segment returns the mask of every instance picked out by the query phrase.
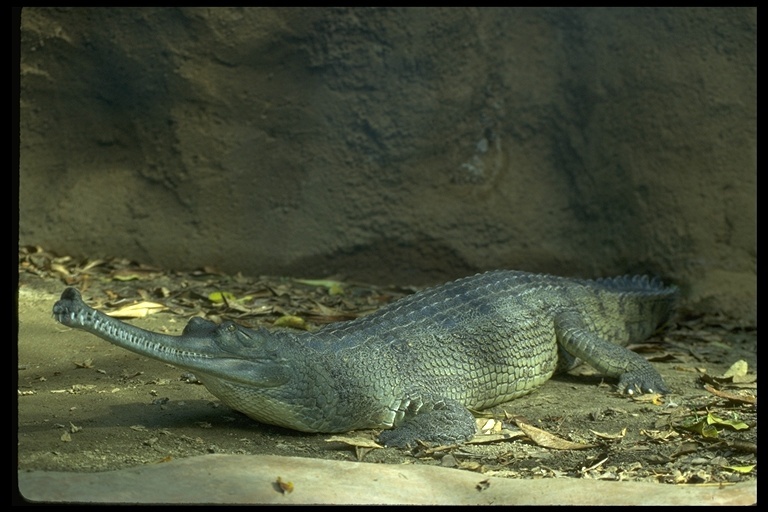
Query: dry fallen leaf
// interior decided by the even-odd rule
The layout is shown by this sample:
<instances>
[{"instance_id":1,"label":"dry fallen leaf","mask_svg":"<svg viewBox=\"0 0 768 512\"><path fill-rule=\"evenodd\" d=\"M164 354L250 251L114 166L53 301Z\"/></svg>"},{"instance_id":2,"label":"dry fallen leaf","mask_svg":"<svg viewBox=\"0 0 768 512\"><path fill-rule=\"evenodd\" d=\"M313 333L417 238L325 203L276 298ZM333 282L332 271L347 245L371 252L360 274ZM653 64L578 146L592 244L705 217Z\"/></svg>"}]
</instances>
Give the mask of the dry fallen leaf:
<instances>
[{"instance_id":1,"label":"dry fallen leaf","mask_svg":"<svg viewBox=\"0 0 768 512\"><path fill-rule=\"evenodd\" d=\"M663 431L655 430L641 429L640 434L645 436L653 440L662 441L667 441L680 436L680 434L674 430L669 430Z\"/></svg>"},{"instance_id":2,"label":"dry fallen leaf","mask_svg":"<svg viewBox=\"0 0 768 512\"><path fill-rule=\"evenodd\" d=\"M503 423L493 418L476 418L476 426L479 431L484 433L488 433L493 432L497 433L501 431L503 427Z\"/></svg>"},{"instance_id":3,"label":"dry fallen leaf","mask_svg":"<svg viewBox=\"0 0 768 512\"><path fill-rule=\"evenodd\" d=\"M61 275L61 276L66 278L71 277L71 275L67 269L62 265L56 263L52 263L51 266L51 270Z\"/></svg>"},{"instance_id":4,"label":"dry fallen leaf","mask_svg":"<svg viewBox=\"0 0 768 512\"><path fill-rule=\"evenodd\" d=\"M638 402L649 403L653 405L664 405L664 395L657 393L645 393L643 394L634 394L630 396L634 402Z\"/></svg>"},{"instance_id":5,"label":"dry fallen leaf","mask_svg":"<svg viewBox=\"0 0 768 512\"><path fill-rule=\"evenodd\" d=\"M331 436L324 441L329 442L339 442L351 446L355 447L374 448L383 448L383 446L368 438L360 436Z\"/></svg>"},{"instance_id":6,"label":"dry fallen leaf","mask_svg":"<svg viewBox=\"0 0 768 512\"><path fill-rule=\"evenodd\" d=\"M168 309L164 305L157 303L143 301L138 303L126 306L118 310L105 313L114 318L123 318L127 319L142 318L154 313Z\"/></svg>"},{"instance_id":7,"label":"dry fallen leaf","mask_svg":"<svg viewBox=\"0 0 768 512\"><path fill-rule=\"evenodd\" d=\"M755 382L757 378L756 374L748 375L748 363L743 360L739 360L732 365L721 377L715 377L715 380L722 381L729 381L735 384L747 384Z\"/></svg>"},{"instance_id":8,"label":"dry fallen leaf","mask_svg":"<svg viewBox=\"0 0 768 512\"><path fill-rule=\"evenodd\" d=\"M343 444L354 448L356 459L361 462L365 456L374 449L383 448L383 447L374 441L366 437L360 436L332 436L326 439L326 442L339 442Z\"/></svg>"},{"instance_id":9,"label":"dry fallen leaf","mask_svg":"<svg viewBox=\"0 0 768 512\"><path fill-rule=\"evenodd\" d=\"M744 396L732 393L730 393L718 390L708 384L704 384L704 389L714 395L731 401L749 404L756 404L757 400L757 396L749 395Z\"/></svg>"},{"instance_id":10,"label":"dry fallen leaf","mask_svg":"<svg viewBox=\"0 0 768 512\"><path fill-rule=\"evenodd\" d=\"M540 446L548 448L568 450L574 450L591 448L596 445L572 442L559 437L533 426L520 421L516 421L517 426L533 441Z\"/></svg>"},{"instance_id":11,"label":"dry fallen leaf","mask_svg":"<svg viewBox=\"0 0 768 512\"><path fill-rule=\"evenodd\" d=\"M73 361L73 363L76 367L80 368L89 369L93 367L93 361L91 358L87 358L89 359L86 359L81 362Z\"/></svg>"},{"instance_id":12,"label":"dry fallen leaf","mask_svg":"<svg viewBox=\"0 0 768 512\"><path fill-rule=\"evenodd\" d=\"M291 493L294 488L293 482L287 482L282 480L280 476L278 476L275 484L279 491L283 494Z\"/></svg>"},{"instance_id":13,"label":"dry fallen leaf","mask_svg":"<svg viewBox=\"0 0 768 512\"><path fill-rule=\"evenodd\" d=\"M501 441L509 441L521 437L525 437L525 433L521 431L512 431L508 429L502 429L502 431L490 433L479 433L465 443L474 445L479 444L486 444Z\"/></svg>"},{"instance_id":14,"label":"dry fallen leaf","mask_svg":"<svg viewBox=\"0 0 768 512\"><path fill-rule=\"evenodd\" d=\"M459 462L459 468L463 470L471 471L479 473L483 473L486 471L485 466L481 463L477 461L471 460L467 460Z\"/></svg>"},{"instance_id":15,"label":"dry fallen leaf","mask_svg":"<svg viewBox=\"0 0 768 512\"><path fill-rule=\"evenodd\" d=\"M748 363L743 360L739 360L732 364L730 368L721 376L724 378L742 376L746 376L748 368Z\"/></svg>"},{"instance_id":16,"label":"dry fallen leaf","mask_svg":"<svg viewBox=\"0 0 768 512\"><path fill-rule=\"evenodd\" d=\"M489 479L487 479L480 482L476 485L476 490L481 491L485 490L489 488L491 483Z\"/></svg>"},{"instance_id":17,"label":"dry fallen leaf","mask_svg":"<svg viewBox=\"0 0 768 512\"><path fill-rule=\"evenodd\" d=\"M612 440L621 439L626 436L627 429L625 426L620 433L616 434L612 434L606 433L590 430L595 436L600 438Z\"/></svg>"}]
</instances>

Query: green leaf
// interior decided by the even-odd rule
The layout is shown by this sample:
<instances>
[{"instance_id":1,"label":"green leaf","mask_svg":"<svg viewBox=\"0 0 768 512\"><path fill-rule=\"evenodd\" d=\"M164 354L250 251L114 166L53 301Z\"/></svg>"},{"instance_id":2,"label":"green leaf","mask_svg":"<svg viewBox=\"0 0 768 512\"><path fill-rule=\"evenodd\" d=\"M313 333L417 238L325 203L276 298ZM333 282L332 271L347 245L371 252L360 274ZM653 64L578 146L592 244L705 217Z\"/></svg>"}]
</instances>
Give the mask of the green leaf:
<instances>
[{"instance_id":1,"label":"green leaf","mask_svg":"<svg viewBox=\"0 0 768 512\"><path fill-rule=\"evenodd\" d=\"M213 292L208 295L208 299L212 302L215 303L234 302L236 299L235 295L229 292Z\"/></svg>"},{"instance_id":2,"label":"green leaf","mask_svg":"<svg viewBox=\"0 0 768 512\"><path fill-rule=\"evenodd\" d=\"M707 438L718 438L719 432L715 425L731 428L735 430L742 430L750 427L746 424L736 419L730 420L724 419L714 415L709 411L705 417L693 417L682 423L682 427L690 431L698 433Z\"/></svg>"},{"instance_id":3,"label":"green leaf","mask_svg":"<svg viewBox=\"0 0 768 512\"><path fill-rule=\"evenodd\" d=\"M728 469L736 472L743 473L750 473L754 469L755 465L748 465L746 466L724 466L725 469Z\"/></svg>"},{"instance_id":4,"label":"green leaf","mask_svg":"<svg viewBox=\"0 0 768 512\"><path fill-rule=\"evenodd\" d=\"M712 425L707 422L706 418L702 418L697 420L695 419L684 422L682 426L687 430L697 433L701 435L706 438L718 438L718 432L716 428Z\"/></svg>"},{"instance_id":5,"label":"green leaf","mask_svg":"<svg viewBox=\"0 0 768 512\"><path fill-rule=\"evenodd\" d=\"M313 286L319 286L326 287L330 295L342 295L344 292L344 285L342 282L331 280L323 280L301 279L294 280L299 283L308 285Z\"/></svg>"},{"instance_id":6,"label":"green leaf","mask_svg":"<svg viewBox=\"0 0 768 512\"><path fill-rule=\"evenodd\" d=\"M732 428L735 430L740 430L747 429L750 427L748 425L738 420L728 420L717 417L711 413L708 413L707 418L707 423L711 425L715 424L727 426Z\"/></svg>"},{"instance_id":7,"label":"green leaf","mask_svg":"<svg viewBox=\"0 0 768 512\"><path fill-rule=\"evenodd\" d=\"M304 319L300 317L292 315L285 315L275 320L273 325L279 327L290 327L290 328L306 330L307 328L306 323Z\"/></svg>"}]
</instances>

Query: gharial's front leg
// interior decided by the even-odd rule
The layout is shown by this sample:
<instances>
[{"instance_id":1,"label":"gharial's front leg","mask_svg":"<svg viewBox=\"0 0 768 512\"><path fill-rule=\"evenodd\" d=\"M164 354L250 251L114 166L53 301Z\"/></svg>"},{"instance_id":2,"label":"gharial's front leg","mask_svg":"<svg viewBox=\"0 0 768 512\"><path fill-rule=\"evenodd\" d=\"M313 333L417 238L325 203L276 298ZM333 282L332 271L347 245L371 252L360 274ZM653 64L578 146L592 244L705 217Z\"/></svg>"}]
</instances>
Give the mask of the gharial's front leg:
<instances>
[{"instance_id":1,"label":"gharial's front leg","mask_svg":"<svg viewBox=\"0 0 768 512\"><path fill-rule=\"evenodd\" d=\"M417 446L417 440L435 444L451 444L462 443L470 439L476 432L475 420L467 408L457 401L439 398L424 397L424 403L416 414L406 415L402 423L392 429L381 432L378 440L386 446L398 447L403 448Z\"/></svg>"}]
</instances>

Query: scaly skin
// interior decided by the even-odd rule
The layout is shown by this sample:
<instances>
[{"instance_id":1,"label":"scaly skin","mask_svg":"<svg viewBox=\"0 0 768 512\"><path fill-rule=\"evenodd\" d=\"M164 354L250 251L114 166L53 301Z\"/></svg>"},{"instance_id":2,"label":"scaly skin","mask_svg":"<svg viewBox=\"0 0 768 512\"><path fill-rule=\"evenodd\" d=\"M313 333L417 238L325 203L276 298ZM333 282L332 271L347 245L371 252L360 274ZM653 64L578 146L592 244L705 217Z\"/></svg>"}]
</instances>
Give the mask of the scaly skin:
<instances>
[{"instance_id":1,"label":"scaly skin","mask_svg":"<svg viewBox=\"0 0 768 512\"><path fill-rule=\"evenodd\" d=\"M623 346L649 337L671 314L678 290L645 277L622 277L589 281L511 271L495 271L468 277L416 293L353 321L328 325L314 332L283 330L249 329L227 321L219 325L193 317L180 337L145 331L88 307L74 288L66 289L52 311L61 324L88 331L120 347L190 370L224 403L258 421L302 431L334 433L367 428L385 429L379 440L390 446L410 446L417 440L442 443L461 442L475 434L474 419L467 409L482 410L531 392L555 374L585 361L606 376L617 378L620 392L668 392L664 382L650 363Z\"/></svg>"}]
</instances>

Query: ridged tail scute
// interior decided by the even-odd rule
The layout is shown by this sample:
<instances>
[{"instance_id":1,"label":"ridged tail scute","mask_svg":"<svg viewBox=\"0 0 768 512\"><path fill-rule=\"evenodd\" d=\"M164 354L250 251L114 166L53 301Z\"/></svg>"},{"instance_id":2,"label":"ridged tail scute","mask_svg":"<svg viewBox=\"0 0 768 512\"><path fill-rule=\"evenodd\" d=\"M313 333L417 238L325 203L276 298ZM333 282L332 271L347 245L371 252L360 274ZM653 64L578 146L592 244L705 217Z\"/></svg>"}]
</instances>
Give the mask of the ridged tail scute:
<instances>
[{"instance_id":1,"label":"ridged tail scute","mask_svg":"<svg viewBox=\"0 0 768 512\"><path fill-rule=\"evenodd\" d=\"M627 341L638 341L645 338L667 323L672 315L679 297L679 289L673 285L666 285L658 278L644 275L636 276L626 275L618 277L598 279L586 282L587 285L598 285L597 289L615 297L613 300L604 299L604 305L615 301L618 306L615 317L611 320L606 321L610 316L610 311L605 309L600 313L606 318L601 322L606 325L619 325L624 322L628 332Z\"/></svg>"},{"instance_id":2,"label":"ridged tail scute","mask_svg":"<svg viewBox=\"0 0 768 512\"><path fill-rule=\"evenodd\" d=\"M630 293L634 292L641 293L661 293L667 295L676 295L678 291L677 287L670 285L666 285L657 277L652 277L645 275L625 275L617 277L595 279L594 282L599 284L606 288L616 291Z\"/></svg>"}]
</instances>

